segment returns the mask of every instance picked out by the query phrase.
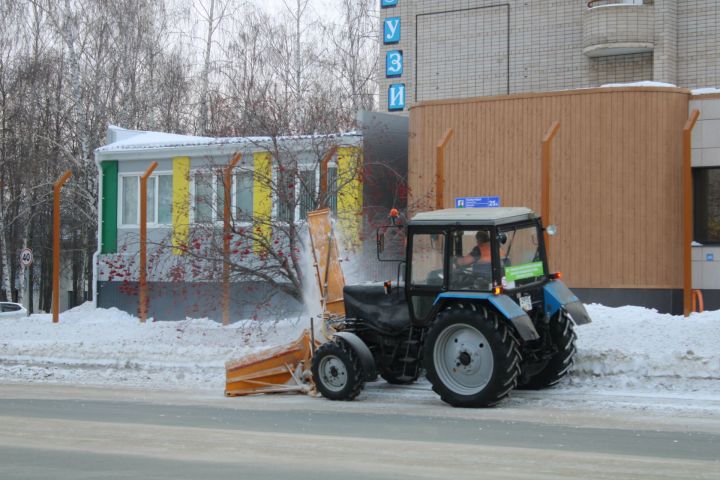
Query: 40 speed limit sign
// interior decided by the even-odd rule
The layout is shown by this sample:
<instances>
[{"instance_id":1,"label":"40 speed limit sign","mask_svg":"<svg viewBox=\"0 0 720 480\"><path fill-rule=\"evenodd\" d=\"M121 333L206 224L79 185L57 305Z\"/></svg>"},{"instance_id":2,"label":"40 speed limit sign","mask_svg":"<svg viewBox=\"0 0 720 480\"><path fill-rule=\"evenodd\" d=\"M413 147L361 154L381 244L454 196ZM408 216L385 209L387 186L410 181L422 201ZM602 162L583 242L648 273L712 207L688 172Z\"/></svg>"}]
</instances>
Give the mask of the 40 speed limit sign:
<instances>
[{"instance_id":1,"label":"40 speed limit sign","mask_svg":"<svg viewBox=\"0 0 720 480\"><path fill-rule=\"evenodd\" d=\"M33 254L31 249L29 248L25 248L21 251L20 256L20 263L25 267L27 267L31 265L33 261Z\"/></svg>"}]
</instances>

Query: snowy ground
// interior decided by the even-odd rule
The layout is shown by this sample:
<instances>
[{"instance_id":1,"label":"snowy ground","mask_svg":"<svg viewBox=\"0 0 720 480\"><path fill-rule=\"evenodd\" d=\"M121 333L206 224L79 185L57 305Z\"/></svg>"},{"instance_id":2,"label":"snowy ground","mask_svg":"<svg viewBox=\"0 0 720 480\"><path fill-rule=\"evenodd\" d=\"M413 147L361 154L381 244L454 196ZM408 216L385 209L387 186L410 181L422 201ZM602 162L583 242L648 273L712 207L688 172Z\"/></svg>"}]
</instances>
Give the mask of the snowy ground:
<instances>
[{"instance_id":1,"label":"snowy ground","mask_svg":"<svg viewBox=\"0 0 720 480\"><path fill-rule=\"evenodd\" d=\"M89 303L61 314L59 324L52 324L50 315L34 315L21 319L0 321L0 383L22 382L85 385L100 385L149 389L178 389L222 393L224 386L224 361L295 339L306 325L298 320L272 323L241 322L225 327L206 319L192 319L176 322L150 322L142 325L137 318L116 309L94 309ZM574 374L557 388L540 392L518 392L510 402L557 402L561 399L572 399L595 406L618 402L611 399L626 399L623 404L632 408L653 408L665 411L695 411L720 416L720 311L693 314L688 318L659 314L655 311L639 307L610 308L599 305L589 305L588 310L594 323L578 327L578 352ZM419 399L433 395L427 383L421 382L405 392L379 384L369 396L378 400L387 395L409 395Z\"/></svg>"}]
</instances>

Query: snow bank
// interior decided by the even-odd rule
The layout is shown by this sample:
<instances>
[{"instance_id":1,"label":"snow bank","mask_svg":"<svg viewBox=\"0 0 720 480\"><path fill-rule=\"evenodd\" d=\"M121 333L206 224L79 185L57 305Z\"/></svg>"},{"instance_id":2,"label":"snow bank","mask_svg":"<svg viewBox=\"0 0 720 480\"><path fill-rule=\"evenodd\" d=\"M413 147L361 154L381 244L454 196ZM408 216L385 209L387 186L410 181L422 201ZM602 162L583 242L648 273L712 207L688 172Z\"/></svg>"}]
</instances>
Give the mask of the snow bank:
<instances>
[{"instance_id":1,"label":"snow bank","mask_svg":"<svg viewBox=\"0 0 720 480\"><path fill-rule=\"evenodd\" d=\"M295 320L276 322L241 321L226 327L208 319L191 319L175 322L150 322L143 324L135 317L117 309L94 309L90 302L60 315L60 322L53 325L51 315L41 314L15 320L0 320L0 382L26 381L98 385L114 385L145 386L151 388L205 388L221 391L224 386L224 361L258 351L299 336L303 326Z\"/></svg>"},{"instance_id":2,"label":"snow bank","mask_svg":"<svg viewBox=\"0 0 720 480\"><path fill-rule=\"evenodd\" d=\"M646 392L661 389L668 391L694 390L701 385L709 392L720 393L720 350L717 345L720 334L720 311L691 314L688 318L657 313L657 311L639 307L611 308L593 304L587 307L593 322L577 328L578 338L575 370L571 382L576 385L616 389L634 389Z\"/></svg>"},{"instance_id":3,"label":"snow bank","mask_svg":"<svg viewBox=\"0 0 720 480\"><path fill-rule=\"evenodd\" d=\"M224 386L224 362L296 339L309 319L274 322L243 321L226 327L207 319L189 319L177 322L149 322L143 325L133 316L115 309L94 309L89 303L62 314L58 324L53 324L50 315L35 315L21 319L0 321L0 382L45 382L90 385L123 385L146 388L208 389L220 393ZM594 322L577 328L578 342L575 373L560 386L563 391L587 392L612 391L618 393L697 392L720 400L720 350L717 345L720 334L720 311L693 314L689 318L660 314L653 310L637 307L611 308L599 305L589 305L588 310Z\"/></svg>"}]
</instances>

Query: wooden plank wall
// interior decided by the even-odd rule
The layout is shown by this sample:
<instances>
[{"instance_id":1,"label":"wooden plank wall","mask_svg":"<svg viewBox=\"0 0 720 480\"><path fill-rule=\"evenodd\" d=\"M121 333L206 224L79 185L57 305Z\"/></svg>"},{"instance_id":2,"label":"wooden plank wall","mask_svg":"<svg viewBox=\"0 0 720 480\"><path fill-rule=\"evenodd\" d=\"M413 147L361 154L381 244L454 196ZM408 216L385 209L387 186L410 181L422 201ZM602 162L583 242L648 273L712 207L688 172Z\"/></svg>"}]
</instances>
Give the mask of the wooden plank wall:
<instances>
[{"instance_id":1,"label":"wooden plank wall","mask_svg":"<svg viewBox=\"0 0 720 480\"><path fill-rule=\"evenodd\" d=\"M554 141L551 171L551 222L558 226L559 234L550 239L550 265L552 270L561 270L568 285L579 288L682 288L682 129L688 117L689 91L682 89L636 87L617 89L592 89L550 93L429 102L413 107L410 113L409 179L410 194L409 209L416 212L432 209L434 204L435 147L448 127L454 129L454 135L446 149L445 208L454 206L454 197L499 195L503 206L526 206L541 212L541 139L554 120L559 120L562 126Z\"/></svg>"}]
</instances>

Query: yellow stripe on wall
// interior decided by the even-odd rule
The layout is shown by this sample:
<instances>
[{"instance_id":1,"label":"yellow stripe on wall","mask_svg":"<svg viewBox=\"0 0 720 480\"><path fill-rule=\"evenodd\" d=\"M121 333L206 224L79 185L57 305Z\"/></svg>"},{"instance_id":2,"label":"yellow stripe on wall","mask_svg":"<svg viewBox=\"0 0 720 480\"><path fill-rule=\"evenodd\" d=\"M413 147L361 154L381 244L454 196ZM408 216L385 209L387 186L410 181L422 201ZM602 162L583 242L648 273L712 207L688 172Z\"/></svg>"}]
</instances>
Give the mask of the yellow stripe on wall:
<instances>
[{"instance_id":1,"label":"yellow stripe on wall","mask_svg":"<svg viewBox=\"0 0 720 480\"><path fill-rule=\"evenodd\" d=\"M268 244L272 233L270 221L272 213L272 154L269 152L255 152L253 157L254 163L253 198L253 225L255 237L260 241L255 241L253 245L253 252L258 253L263 252L263 244Z\"/></svg>"},{"instance_id":2,"label":"yellow stripe on wall","mask_svg":"<svg viewBox=\"0 0 720 480\"><path fill-rule=\"evenodd\" d=\"M345 248L353 248L359 246L362 223L362 214L363 202L362 195L361 168L363 164L363 152L361 147L340 147L337 152L337 163L338 167L337 180L338 189L337 198L337 214L343 237L346 243Z\"/></svg>"},{"instance_id":3,"label":"yellow stripe on wall","mask_svg":"<svg viewBox=\"0 0 720 480\"><path fill-rule=\"evenodd\" d=\"M175 157L173 160L173 200L172 217L173 233L172 237L173 253L177 255L181 255L187 247L189 239L189 221L190 199L190 157Z\"/></svg>"}]
</instances>

